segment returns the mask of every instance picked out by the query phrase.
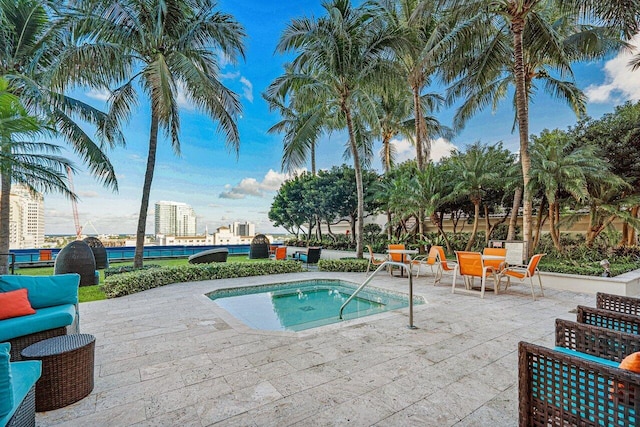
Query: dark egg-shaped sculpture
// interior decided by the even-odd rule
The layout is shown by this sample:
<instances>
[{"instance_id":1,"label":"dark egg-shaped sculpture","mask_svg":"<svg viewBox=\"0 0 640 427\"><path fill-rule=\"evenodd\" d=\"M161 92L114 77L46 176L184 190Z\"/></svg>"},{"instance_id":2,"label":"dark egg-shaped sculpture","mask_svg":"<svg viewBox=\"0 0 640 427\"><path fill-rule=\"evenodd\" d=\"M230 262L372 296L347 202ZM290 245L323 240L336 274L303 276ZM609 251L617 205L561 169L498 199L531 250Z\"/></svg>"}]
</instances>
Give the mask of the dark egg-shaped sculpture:
<instances>
[{"instance_id":1,"label":"dark egg-shaped sculpture","mask_svg":"<svg viewBox=\"0 0 640 427\"><path fill-rule=\"evenodd\" d=\"M104 269L109 267L109 264L106 250L104 246L100 240L95 237L89 236L82 240L91 248L94 255L96 265L96 269Z\"/></svg>"},{"instance_id":2,"label":"dark egg-shaped sculpture","mask_svg":"<svg viewBox=\"0 0 640 427\"><path fill-rule=\"evenodd\" d=\"M80 275L80 286L87 286L95 284L95 280L96 264L92 249L83 241L78 240L70 243L63 248L57 255L54 266L54 274L77 273Z\"/></svg>"},{"instance_id":3,"label":"dark egg-shaped sculpture","mask_svg":"<svg viewBox=\"0 0 640 427\"><path fill-rule=\"evenodd\" d=\"M270 242L266 236L262 234L257 234L252 240L250 247L250 251L249 258L254 259L269 258L269 246Z\"/></svg>"}]
</instances>

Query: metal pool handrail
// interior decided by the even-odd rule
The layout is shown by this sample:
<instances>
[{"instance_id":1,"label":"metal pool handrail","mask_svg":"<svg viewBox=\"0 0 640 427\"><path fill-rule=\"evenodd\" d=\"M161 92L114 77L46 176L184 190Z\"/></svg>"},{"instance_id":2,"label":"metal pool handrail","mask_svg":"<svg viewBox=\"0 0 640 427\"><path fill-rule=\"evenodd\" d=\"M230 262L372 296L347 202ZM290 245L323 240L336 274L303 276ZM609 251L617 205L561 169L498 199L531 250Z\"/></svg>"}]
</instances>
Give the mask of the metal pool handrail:
<instances>
[{"instance_id":1,"label":"metal pool handrail","mask_svg":"<svg viewBox=\"0 0 640 427\"><path fill-rule=\"evenodd\" d=\"M391 261L385 261L372 273L344 303L341 307L339 313L339 319L343 320L343 310L354 297L374 278L377 273L387 266L395 266L406 269L407 271L409 282L409 323L408 328L413 329L418 329L413 324L413 284L410 266L403 263Z\"/></svg>"}]
</instances>

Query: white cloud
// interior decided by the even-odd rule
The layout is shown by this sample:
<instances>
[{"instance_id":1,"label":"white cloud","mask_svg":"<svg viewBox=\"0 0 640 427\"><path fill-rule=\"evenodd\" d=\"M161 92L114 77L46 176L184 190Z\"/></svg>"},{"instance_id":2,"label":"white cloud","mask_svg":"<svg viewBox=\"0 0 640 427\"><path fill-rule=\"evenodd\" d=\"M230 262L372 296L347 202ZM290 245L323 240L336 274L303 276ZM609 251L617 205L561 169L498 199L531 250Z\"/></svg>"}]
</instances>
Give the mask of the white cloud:
<instances>
[{"instance_id":1,"label":"white cloud","mask_svg":"<svg viewBox=\"0 0 640 427\"><path fill-rule=\"evenodd\" d=\"M226 191L222 192L219 196L220 198L235 199L242 199L247 196L260 197L258 198L264 197L265 192L272 192L277 191L285 180L292 176L289 174L279 173L271 169L265 174L261 182L253 178L243 178L238 185L232 186L228 184L225 187Z\"/></svg>"},{"instance_id":2,"label":"white cloud","mask_svg":"<svg viewBox=\"0 0 640 427\"><path fill-rule=\"evenodd\" d=\"M407 139L394 139L390 142L395 145L396 151L396 162L401 163L411 159L415 159L416 154L414 145ZM450 155L456 148L451 142L443 138L439 138L435 140L431 140L431 152L430 159L437 162L442 158Z\"/></svg>"},{"instance_id":3,"label":"white cloud","mask_svg":"<svg viewBox=\"0 0 640 427\"><path fill-rule=\"evenodd\" d=\"M184 82L178 81L176 85L177 92L176 95L176 100L178 107L183 108L190 111L195 111L195 106L188 97L186 91Z\"/></svg>"},{"instance_id":4,"label":"white cloud","mask_svg":"<svg viewBox=\"0 0 640 427\"><path fill-rule=\"evenodd\" d=\"M243 88L243 94L246 99L250 102L252 103L254 98L253 95L253 91L252 93L253 86L251 82L243 76L239 79L242 84Z\"/></svg>"},{"instance_id":5,"label":"white cloud","mask_svg":"<svg viewBox=\"0 0 640 427\"><path fill-rule=\"evenodd\" d=\"M99 197L99 193L95 191L79 191L78 190L77 195L83 198L95 198Z\"/></svg>"},{"instance_id":6,"label":"white cloud","mask_svg":"<svg viewBox=\"0 0 640 427\"><path fill-rule=\"evenodd\" d=\"M105 101L105 102L109 100L111 96L111 92L107 89L92 89L85 95L89 97L89 98L96 99L101 101Z\"/></svg>"},{"instance_id":7,"label":"white cloud","mask_svg":"<svg viewBox=\"0 0 640 427\"><path fill-rule=\"evenodd\" d=\"M631 51L622 51L614 58L606 62L604 67L605 77L605 83L598 85L592 85L586 88L585 92L590 102L599 103L633 101L640 99L640 80L638 71L632 71L628 64L631 58L640 52L637 47L640 43L640 35L636 35L631 41L632 45L637 46Z\"/></svg>"}]
</instances>

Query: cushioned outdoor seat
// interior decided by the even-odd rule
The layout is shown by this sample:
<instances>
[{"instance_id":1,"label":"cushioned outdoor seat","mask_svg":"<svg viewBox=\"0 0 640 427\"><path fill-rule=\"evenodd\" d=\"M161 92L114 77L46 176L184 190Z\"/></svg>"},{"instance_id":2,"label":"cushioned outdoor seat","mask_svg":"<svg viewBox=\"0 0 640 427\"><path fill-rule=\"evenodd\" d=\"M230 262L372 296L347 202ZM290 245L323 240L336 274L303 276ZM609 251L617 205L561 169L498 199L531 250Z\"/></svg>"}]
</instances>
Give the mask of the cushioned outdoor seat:
<instances>
[{"instance_id":1,"label":"cushioned outdoor seat","mask_svg":"<svg viewBox=\"0 0 640 427\"><path fill-rule=\"evenodd\" d=\"M41 361L10 362L8 357L10 344L4 343L0 345L0 426L35 426L35 385L41 374Z\"/></svg>"},{"instance_id":2,"label":"cushioned outdoor seat","mask_svg":"<svg viewBox=\"0 0 640 427\"><path fill-rule=\"evenodd\" d=\"M6 319L2 320L2 328L0 328L0 342L9 340L18 337L35 333L41 331L43 323L49 329L53 329L67 326L72 324L74 320L76 311L75 306L70 303L65 305L36 309L36 314ZM37 322L33 321L37 315Z\"/></svg>"}]
</instances>

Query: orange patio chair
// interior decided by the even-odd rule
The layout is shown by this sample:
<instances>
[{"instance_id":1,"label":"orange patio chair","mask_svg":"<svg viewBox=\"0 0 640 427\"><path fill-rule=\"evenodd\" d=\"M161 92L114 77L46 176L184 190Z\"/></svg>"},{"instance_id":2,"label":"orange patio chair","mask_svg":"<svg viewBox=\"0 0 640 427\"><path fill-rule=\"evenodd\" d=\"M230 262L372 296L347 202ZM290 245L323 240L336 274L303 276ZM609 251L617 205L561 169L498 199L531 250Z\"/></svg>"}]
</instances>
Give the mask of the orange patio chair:
<instances>
[{"instance_id":1,"label":"orange patio chair","mask_svg":"<svg viewBox=\"0 0 640 427\"><path fill-rule=\"evenodd\" d=\"M505 291L510 285L511 278L517 279L522 283L528 279L531 285L531 290L534 302L536 298L534 290L533 276L537 274L542 297L544 294L538 267L540 260L545 254L534 254L530 260L528 266L510 266L506 268L500 273L499 284L503 276L507 276L507 281L505 287Z\"/></svg>"},{"instance_id":2,"label":"orange patio chair","mask_svg":"<svg viewBox=\"0 0 640 427\"><path fill-rule=\"evenodd\" d=\"M287 250L286 246L281 246L283 247L276 247L274 252L274 256L275 260L286 260L287 258Z\"/></svg>"},{"instance_id":3,"label":"orange patio chair","mask_svg":"<svg viewBox=\"0 0 640 427\"><path fill-rule=\"evenodd\" d=\"M419 255L415 257L411 260L411 267L416 267L416 278L419 277L420 270L422 265L429 266L433 274L434 270L434 267L439 268L438 254L438 250L436 246L432 246L429 251L428 255Z\"/></svg>"},{"instance_id":4,"label":"orange patio chair","mask_svg":"<svg viewBox=\"0 0 640 427\"><path fill-rule=\"evenodd\" d=\"M452 287L452 293L456 293L456 280L458 271L463 278L465 284L465 288L463 292L472 293L470 292L477 293L472 289L473 285L473 279L476 277L481 278L480 297L484 298L487 276L492 275L494 279L494 292L498 294L498 282L494 268L484 264L481 252L476 252L456 251L456 255L458 263L458 267L457 271L454 271L454 277Z\"/></svg>"},{"instance_id":5,"label":"orange patio chair","mask_svg":"<svg viewBox=\"0 0 640 427\"><path fill-rule=\"evenodd\" d=\"M506 266L506 258L507 252L506 248L494 248L488 247L483 249L483 256L494 256L503 258L501 259L484 259L484 265L493 267L496 272L502 271Z\"/></svg>"},{"instance_id":6,"label":"orange patio chair","mask_svg":"<svg viewBox=\"0 0 640 427\"><path fill-rule=\"evenodd\" d=\"M446 259L446 255L442 246L432 246L432 251L435 247L435 251L437 252L437 258L436 262L437 266L436 273L434 280L434 286L441 281L442 277L445 272L452 273L455 277L455 273L457 269L457 265L456 261L451 261Z\"/></svg>"},{"instance_id":7,"label":"orange patio chair","mask_svg":"<svg viewBox=\"0 0 640 427\"><path fill-rule=\"evenodd\" d=\"M394 262L403 263L410 265L410 258L408 255L400 253L389 253L389 260ZM388 250L405 250L406 248L404 244L388 244ZM393 266L388 266L388 269L391 275L392 273Z\"/></svg>"},{"instance_id":8,"label":"orange patio chair","mask_svg":"<svg viewBox=\"0 0 640 427\"><path fill-rule=\"evenodd\" d=\"M371 245L367 245L367 248L369 252L369 260L367 268L366 274L368 274L372 265L376 267L379 266L387 260L383 259L376 259L373 252Z\"/></svg>"}]
</instances>

